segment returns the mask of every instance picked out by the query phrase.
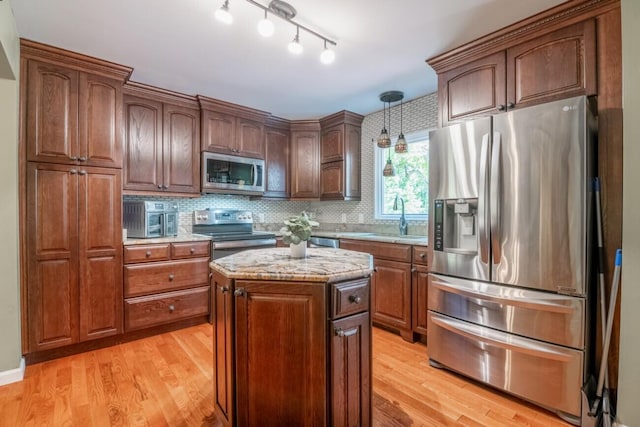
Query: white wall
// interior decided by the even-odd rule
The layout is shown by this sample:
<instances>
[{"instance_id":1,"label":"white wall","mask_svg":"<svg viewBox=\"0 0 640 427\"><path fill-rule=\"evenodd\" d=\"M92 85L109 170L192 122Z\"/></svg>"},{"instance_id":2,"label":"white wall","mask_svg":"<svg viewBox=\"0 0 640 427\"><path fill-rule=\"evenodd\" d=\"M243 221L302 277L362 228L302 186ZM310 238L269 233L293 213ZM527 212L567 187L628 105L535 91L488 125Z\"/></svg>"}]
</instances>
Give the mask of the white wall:
<instances>
[{"instance_id":1,"label":"white wall","mask_svg":"<svg viewBox=\"0 0 640 427\"><path fill-rule=\"evenodd\" d=\"M623 118L624 122L623 147L623 260L621 292L620 350L618 392L618 420L628 426L640 426L640 408L638 404L640 393L640 334L638 326L640 322L640 188L640 169L638 165L640 158L640 76L640 55L637 44L640 39L640 2L636 0L622 0L623 96Z\"/></svg>"},{"instance_id":2,"label":"white wall","mask_svg":"<svg viewBox=\"0 0 640 427\"><path fill-rule=\"evenodd\" d=\"M0 62L4 61L4 69L0 64L0 144L2 151L0 158L0 226L0 374L18 368L21 359L18 245L18 110L19 88L18 80L19 72L19 43L10 1L0 1Z\"/></svg>"}]
</instances>

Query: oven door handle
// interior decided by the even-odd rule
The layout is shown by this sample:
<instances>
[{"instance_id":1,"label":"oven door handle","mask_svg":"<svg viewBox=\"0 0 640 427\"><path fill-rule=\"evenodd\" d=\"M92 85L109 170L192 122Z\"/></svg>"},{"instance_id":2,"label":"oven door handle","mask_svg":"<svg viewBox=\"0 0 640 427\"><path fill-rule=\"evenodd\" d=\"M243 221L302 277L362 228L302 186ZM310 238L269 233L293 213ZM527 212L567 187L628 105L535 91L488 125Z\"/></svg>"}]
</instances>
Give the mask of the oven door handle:
<instances>
[{"instance_id":1,"label":"oven door handle","mask_svg":"<svg viewBox=\"0 0 640 427\"><path fill-rule=\"evenodd\" d=\"M276 246L276 239L251 239L249 240L238 240L232 241L212 242L213 249L238 249L255 247L260 246Z\"/></svg>"}]
</instances>

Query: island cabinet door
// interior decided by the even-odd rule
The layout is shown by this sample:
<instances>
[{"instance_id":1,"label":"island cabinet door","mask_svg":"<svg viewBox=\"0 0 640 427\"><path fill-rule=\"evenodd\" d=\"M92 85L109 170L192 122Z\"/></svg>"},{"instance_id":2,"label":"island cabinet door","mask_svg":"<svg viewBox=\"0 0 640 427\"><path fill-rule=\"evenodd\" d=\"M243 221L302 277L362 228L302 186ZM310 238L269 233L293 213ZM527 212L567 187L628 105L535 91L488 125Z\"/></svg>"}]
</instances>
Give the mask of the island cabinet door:
<instances>
[{"instance_id":1,"label":"island cabinet door","mask_svg":"<svg viewBox=\"0 0 640 427\"><path fill-rule=\"evenodd\" d=\"M234 358L233 349L233 297L231 280L214 273L211 279L211 291L213 296L212 311L214 342L213 362L214 366L214 389L215 411L225 427L233 426L235 417L234 408L234 384L233 373L234 367L233 362Z\"/></svg>"},{"instance_id":2,"label":"island cabinet door","mask_svg":"<svg viewBox=\"0 0 640 427\"><path fill-rule=\"evenodd\" d=\"M327 364L325 285L316 283L236 281L234 294L236 306L236 354L237 426L279 427L284 426L327 426Z\"/></svg>"},{"instance_id":3,"label":"island cabinet door","mask_svg":"<svg viewBox=\"0 0 640 427\"><path fill-rule=\"evenodd\" d=\"M332 408L331 418L333 427L360 426L371 426L371 375L370 366L371 354L370 317L368 312L358 314L330 322L331 345L331 400Z\"/></svg>"}]
</instances>

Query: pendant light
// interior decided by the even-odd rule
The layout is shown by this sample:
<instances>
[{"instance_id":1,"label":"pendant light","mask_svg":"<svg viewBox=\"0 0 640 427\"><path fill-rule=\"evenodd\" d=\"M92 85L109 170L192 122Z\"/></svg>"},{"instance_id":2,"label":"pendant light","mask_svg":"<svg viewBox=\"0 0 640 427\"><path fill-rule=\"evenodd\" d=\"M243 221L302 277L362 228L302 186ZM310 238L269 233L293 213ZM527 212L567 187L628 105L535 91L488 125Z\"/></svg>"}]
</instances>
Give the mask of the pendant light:
<instances>
[{"instance_id":1,"label":"pendant light","mask_svg":"<svg viewBox=\"0 0 640 427\"><path fill-rule=\"evenodd\" d=\"M296 27L296 34L293 40L289 43L288 48L289 52L294 54L297 55L301 54L303 52L303 48L301 44L299 42L299 27Z\"/></svg>"},{"instance_id":2,"label":"pendant light","mask_svg":"<svg viewBox=\"0 0 640 427\"><path fill-rule=\"evenodd\" d=\"M274 25L272 21L268 19L267 12L266 8L264 11L264 17L258 24L258 33L265 38L270 37L274 34Z\"/></svg>"},{"instance_id":3,"label":"pendant light","mask_svg":"<svg viewBox=\"0 0 640 427\"><path fill-rule=\"evenodd\" d=\"M233 23L233 17L231 14L229 10L229 0L225 0L224 4L220 7L222 8L216 10L214 15L217 20L228 25Z\"/></svg>"},{"instance_id":4,"label":"pendant light","mask_svg":"<svg viewBox=\"0 0 640 427\"><path fill-rule=\"evenodd\" d=\"M403 133L403 108L402 98L400 99L401 107L401 118L400 133L398 137L398 139L395 145L394 150L395 152L400 154L407 153L408 151L408 145L406 141L405 137Z\"/></svg>"},{"instance_id":5,"label":"pendant light","mask_svg":"<svg viewBox=\"0 0 640 427\"><path fill-rule=\"evenodd\" d=\"M388 158L385 165L383 169L383 176L386 177L390 177L395 176L395 169L392 162L391 157L391 150L389 147L388 152Z\"/></svg>"},{"instance_id":6,"label":"pendant light","mask_svg":"<svg viewBox=\"0 0 640 427\"><path fill-rule=\"evenodd\" d=\"M380 148L386 148L390 147L391 143L391 141L388 133L386 127L386 103L387 102L383 101L383 127L381 131L380 135L377 140L377 146Z\"/></svg>"}]
</instances>

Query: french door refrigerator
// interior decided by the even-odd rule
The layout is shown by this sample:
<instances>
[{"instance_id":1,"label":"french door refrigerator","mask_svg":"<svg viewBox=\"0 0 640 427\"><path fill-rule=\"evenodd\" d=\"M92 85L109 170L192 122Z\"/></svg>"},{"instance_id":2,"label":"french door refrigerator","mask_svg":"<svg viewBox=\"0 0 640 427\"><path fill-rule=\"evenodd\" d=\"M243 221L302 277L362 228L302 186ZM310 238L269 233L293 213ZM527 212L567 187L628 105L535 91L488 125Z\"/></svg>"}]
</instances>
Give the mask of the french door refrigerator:
<instances>
[{"instance_id":1,"label":"french door refrigerator","mask_svg":"<svg viewBox=\"0 0 640 427\"><path fill-rule=\"evenodd\" d=\"M430 133L430 210L429 241L432 248L428 297L428 353L432 365L450 369L550 409L569 422L579 425L583 407L581 389L588 375L593 372L592 343L592 304L590 271L591 201L595 120L586 97L577 97L520 109L443 128Z\"/></svg>"}]
</instances>

